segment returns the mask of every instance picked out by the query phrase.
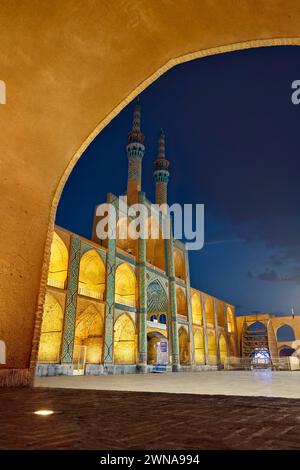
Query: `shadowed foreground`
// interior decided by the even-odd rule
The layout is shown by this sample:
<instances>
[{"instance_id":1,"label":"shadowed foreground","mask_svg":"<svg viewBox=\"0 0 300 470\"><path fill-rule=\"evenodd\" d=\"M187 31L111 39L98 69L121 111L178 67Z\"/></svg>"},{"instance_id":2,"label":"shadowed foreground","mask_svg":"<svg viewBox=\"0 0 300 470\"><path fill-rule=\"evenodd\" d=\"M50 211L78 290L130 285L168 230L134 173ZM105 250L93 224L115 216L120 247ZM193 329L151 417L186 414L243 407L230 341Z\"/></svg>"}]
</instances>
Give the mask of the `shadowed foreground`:
<instances>
[{"instance_id":1,"label":"shadowed foreground","mask_svg":"<svg viewBox=\"0 0 300 470\"><path fill-rule=\"evenodd\" d=\"M144 450L157 449L192 449L196 450L227 449L300 449L300 400L283 398L216 396L156 393L146 393L86 390L34 388L36 389L0 389L0 449L112 449L140 449ZM51 409L60 413L46 417L33 415L31 412L39 409Z\"/></svg>"}]
</instances>

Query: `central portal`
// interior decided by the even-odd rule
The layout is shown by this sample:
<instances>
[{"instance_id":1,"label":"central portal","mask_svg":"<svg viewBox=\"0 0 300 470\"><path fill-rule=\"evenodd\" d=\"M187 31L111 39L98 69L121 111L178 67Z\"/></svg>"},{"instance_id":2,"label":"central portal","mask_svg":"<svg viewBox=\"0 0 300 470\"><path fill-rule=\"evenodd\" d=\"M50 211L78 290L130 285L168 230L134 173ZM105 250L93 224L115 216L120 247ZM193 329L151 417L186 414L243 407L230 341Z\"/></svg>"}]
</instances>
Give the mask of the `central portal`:
<instances>
[{"instance_id":1,"label":"central portal","mask_svg":"<svg viewBox=\"0 0 300 470\"><path fill-rule=\"evenodd\" d=\"M148 364L155 365L168 365L168 345L167 338L158 332L152 332L147 334L147 338L148 360Z\"/></svg>"}]
</instances>

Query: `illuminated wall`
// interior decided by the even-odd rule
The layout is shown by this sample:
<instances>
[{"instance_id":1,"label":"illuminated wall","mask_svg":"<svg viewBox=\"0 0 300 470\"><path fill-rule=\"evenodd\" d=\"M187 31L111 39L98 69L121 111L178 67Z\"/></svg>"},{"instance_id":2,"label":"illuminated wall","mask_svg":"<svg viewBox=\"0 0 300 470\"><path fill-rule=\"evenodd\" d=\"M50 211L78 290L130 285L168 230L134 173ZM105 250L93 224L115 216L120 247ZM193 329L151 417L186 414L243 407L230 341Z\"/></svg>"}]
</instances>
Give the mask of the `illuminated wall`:
<instances>
[{"instance_id":1,"label":"illuminated wall","mask_svg":"<svg viewBox=\"0 0 300 470\"><path fill-rule=\"evenodd\" d=\"M75 336L74 344L77 346L86 346L86 362L93 364L101 364L102 358L104 328L103 313L99 311L101 307L90 302L82 301L78 303L76 319ZM74 348L74 359L76 360L76 354L79 354L79 348Z\"/></svg>"},{"instance_id":2,"label":"illuminated wall","mask_svg":"<svg viewBox=\"0 0 300 470\"><path fill-rule=\"evenodd\" d=\"M95 249L93 249L88 251L82 256L80 261L79 276L79 283L78 290L79 294L96 298L103 299L105 290L105 266L100 256Z\"/></svg>"},{"instance_id":3,"label":"illuminated wall","mask_svg":"<svg viewBox=\"0 0 300 470\"><path fill-rule=\"evenodd\" d=\"M183 253L178 250L179 249L174 248L173 252L174 266L175 272L175 276L179 278L184 280L185 278L185 265Z\"/></svg>"},{"instance_id":4,"label":"illuminated wall","mask_svg":"<svg viewBox=\"0 0 300 470\"><path fill-rule=\"evenodd\" d=\"M197 329L194 334L194 341L195 361L196 365L206 364L205 363L205 357L204 340L203 333L202 329Z\"/></svg>"},{"instance_id":5,"label":"illuminated wall","mask_svg":"<svg viewBox=\"0 0 300 470\"><path fill-rule=\"evenodd\" d=\"M225 364L224 363L228 355L227 352L227 348L226 339L224 335L225 334L221 334L219 338L219 342L220 358L221 364Z\"/></svg>"},{"instance_id":6,"label":"illuminated wall","mask_svg":"<svg viewBox=\"0 0 300 470\"><path fill-rule=\"evenodd\" d=\"M51 247L51 253L49 270L48 275L48 285L64 289L67 276L68 264L68 251L62 239L54 231Z\"/></svg>"},{"instance_id":7,"label":"illuminated wall","mask_svg":"<svg viewBox=\"0 0 300 470\"><path fill-rule=\"evenodd\" d=\"M136 361L136 345L135 326L133 321L128 314L122 314L116 321L114 327L114 363L119 364L134 364Z\"/></svg>"},{"instance_id":8,"label":"illuminated wall","mask_svg":"<svg viewBox=\"0 0 300 470\"><path fill-rule=\"evenodd\" d=\"M180 287L177 286L176 289L176 295L177 309L177 313L181 315L187 316L187 307L186 296L184 290Z\"/></svg>"},{"instance_id":9,"label":"illuminated wall","mask_svg":"<svg viewBox=\"0 0 300 470\"><path fill-rule=\"evenodd\" d=\"M117 239L116 241L117 247L133 255L136 255L137 249L137 241L129 237L129 233L128 229L130 224L130 220L126 217L123 217L118 221L117 226Z\"/></svg>"},{"instance_id":10,"label":"illuminated wall","mask_svg":"<svg viewBox=\"0 0 300 470\"><path fill-rule=\"evenodd\" d=\"M225 316L224 303L218 300L216 302L217 310L217 314L218 326L225 327Z\"/></svg>"},{"instance_id":11,"label":"illuminated wall","mask_svg":"<svg viewBox=\"0 0 300 470\"><path fill-rule=\"evenodd\" d=\"M216 364L217 362L217 358L216 339L215 332L212 330L207 330L207 335L208 349L208 353L209 363L212 364Z\"/></svg>"},{"instance_id":12,"label":"illuminated wall","mask_svg":"<svg viewBox=\"0 0 300 470\"><path fill-rule=\"evenodd\" d=\"M210 296L206 296L205 299L205 308L206 322L212 325L214 325L214 309L213 300Z\"/></svg>"},{"instance_id":13,"label":"illuminated wall","mask_svg":"<svg viewBox=\"0 0 300 470\"><path fill-rule=\"evenodd\" d=\"M180 364L185 365L190 363L190 356L189 341L189 337L187 331L182 327L181 327L178 332L179 344L179 350Z\"/></svg>"},{"instance_id":14,"label":"illuminated wall","mask_svg":"<svg viewBox=\"0 0 300 470\"><path fill-rule=\"evenodd\" d=\"M63 309L55 297L47 292L44 305L42 326L38 358L38 361L48 363L60 361L60 350L62 337L63 321Z\"/></svg>"},{"instance_id":15,"label":"illuminated wall","mask_svg":"<svg viewBox=\"0 0 300 470\"><path fill-rule=\"evenodd\" d=\"M228 332L230 333L235 331L234 318L232 310L230 307L227 307L227 324Z\"/></svg>"},{"instance_id":16,"label":"illuminated wall","mask_svg":"<svg viewBox=\"0 0 300 470\"><path fill-rule=\"evenodd\" d=\"M136 303L136 277L134 272L132 268L126 263L122 263L116 270L115 275L115 302L117 303L135 307Z\"/></svg>"},{"instance_id":17,"label":"illuminated wall","mask_svg":"<svg viewBox=\"0 0 300 470\"><path fill-rule=\"evenodd\" d=\"M192 312L193 323L201 323L202 325L202 309L200 295L196 293L194 293L191 298Z\"/></svg>"}]
</instances>

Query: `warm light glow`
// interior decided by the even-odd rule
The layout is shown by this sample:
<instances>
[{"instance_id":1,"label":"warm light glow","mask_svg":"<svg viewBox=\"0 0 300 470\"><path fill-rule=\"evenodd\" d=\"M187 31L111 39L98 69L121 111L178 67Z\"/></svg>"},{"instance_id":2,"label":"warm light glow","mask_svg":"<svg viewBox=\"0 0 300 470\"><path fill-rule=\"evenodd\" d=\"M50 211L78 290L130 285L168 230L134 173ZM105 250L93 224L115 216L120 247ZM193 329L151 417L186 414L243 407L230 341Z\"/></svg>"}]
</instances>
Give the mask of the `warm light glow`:
<instances>
[{"instance_id":1,"label":"warm light glow","mask_svg":"<svg viewBox=\"0 0 300 470\"><path fill-rule=\"evenodd\" d=\"M195 331L194 336L194 344L195 362L198 366L205 363L205 356L204 343L203 330L199 329Z\"/></svg>"},{"instance_id":2,"label":"warm light glow","mask_svg":"<svg viewBox=\"0 0 300 470\"><path fill-rule=\"evenodd\" d=\"M80 303L77 310L75 333L75 346L86 346L86 363L99 364L102 358L104 324L103 317L103 312L99 311L102 306L96 306L93 304L82 304ZM74 348L74 358L77 362L77 355L80 351L80 348Z\"/></svg>"},{"instance_id":3,"label":"warm light glow","mask_svg":"<svg viewBox=\"0 0 300 470\"><path fill-rule=\"evenodd\" d=\"M115 273L115 302L118 303L127 305L135 307L136 297L136 278L135 274L133 270L127 263L122 263L124 264L119 265Z\"/></svg>"},{"instance_id":4,"label":"warm light glow","mask_svg":"<svg viewBox=\"0 0 300 470\"><path fill-rule=\"evenodd\" d=\"M84 295L93 297L102 298L105 290L105 278L106 272L104 263L102 259L95 249L93 249L88 251L82 256L80 261L79 278L79 292ZM92 293L89 295L89 291Z\"/></svg>"},{"instance_id":5,"label":"warm light glow","mask_svg":"<svg viewBox=\"0 0 300 470\"><path fill-rule=\"evenodd\" d=\"M133 321L128 314L123 314L115 321L114 332L114 362L117 364L134 364L136 360L135 345L135 326Z\"/></svg>"},{"instance_id":6,"label":"warm light glow","mask_svg":"<svg viewBox=\"0 0 300 470\"><path fill-rule=\"evenodd\" d=\"M179 330L178 334L179 340L179 348L180 364L189 364L190 360L189 339L189 337L187 332L182 326Z\"/></svg>"},{"instance_id":7,"label":"warm light glow","mask_svg":"<svg viewBox=\"0 0 300 470\"><path fill-rule=\"evenodd\" d=\"M62 337L63 321L63 310L57 299L48 292L46 295L43 312L43 317L39 349L38 360L40 362L59 362L60 356L60 349Z\"/></svg>"},{"instance_id":8,"label":"warm light glow","mask_svg":"<svg viewBox=\"0 0 300 470\"><path fill-rule=\"evenodd\" d=\"M202 311L200 295L196 293L194 293L191 298L192 310L193 323L202 323Z\"/></svg>"},{"instance_id":9,"label":"warm light glow","mask_svg":"<svg viewBox=\"0 0 300 470\"><path fill-rule=\"evenodd\" d=\"M181 315L187 316L187 307L185 291L182 288L178 287L176 289L176 295L177 309L177 313Z\"/></svg>"},{"instance_id":10,"label":"warm light glow","mask_svg":"<svg viewBox=\"0 0 300 470\"><path fill-rule=\"evenodd\" d=\"M34 414L41 416L48 416L54 414L54 411L52 410L43 409L41 410L35 411Z\"/></svg>"},{"instance_id":11,"label":"warm light glow","mask_svg":"<svg viewBox=\"0 0 300 470\"><path fill-rule=\"evenodd\" d=\"M227 353L227 346L225 336L222 334L221 334L219 339L219 343L220 357L221 364L224 364L228 354Z\"/></svg>"},{"instance_id":12,"label":"warm light glow","mask_svg":"<svg viewBox=\"0 0 300 470\"><path fill-rule=\"evenodd\" d=\"M175 276L181 279L185 279L185 268L184 257L182 253L178 249L174 248L173 252L174 266L175 272Z\"/></svg>"},{"instance_id":13,"label":"warm light glow","mask_svg":"<svg viewBox=\"0 0 300 470\"><path fill-rule=\"evenodd\" d=\"M205 308L206 322L210 324L214 325L214 309L213 300L211 297L207 296L206 297L205 304Z\"/></svg>"},{"instance_id":14,"label":"warm light glow","mask_svg":"<svg viewBox=\"0 0 300 470\"><path fill-rule=\"evenodd\" d=\"M48 275L48 284L60 288L64 288L67 276L68 264L68 252L66 247L64 243L60 237L54 231L51 247L51 253L49 270Z\"/></svg>"}]
</instances>

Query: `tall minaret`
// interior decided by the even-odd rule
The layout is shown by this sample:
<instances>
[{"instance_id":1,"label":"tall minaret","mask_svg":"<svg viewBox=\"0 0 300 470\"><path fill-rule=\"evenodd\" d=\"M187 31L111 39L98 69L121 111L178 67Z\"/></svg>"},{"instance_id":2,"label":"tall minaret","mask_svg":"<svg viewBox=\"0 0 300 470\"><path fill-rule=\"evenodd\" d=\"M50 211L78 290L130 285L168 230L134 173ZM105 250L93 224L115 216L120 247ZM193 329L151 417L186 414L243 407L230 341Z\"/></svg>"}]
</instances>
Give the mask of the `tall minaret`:
<instances>
[{"instance_id":1,"label":"tall minaret","mask_svg":"<svg viewBox=\"0 0 300 470\"><path fill-rule=\"evenodd\" d=\"M153 174L155 182L155 202L160 205L167 203L167 189L169 178L169 173L168 169L169 165L169 161L165 157L165 136L163 131L161 128L158 144L158 154L157 158L154 162L154 169Z\"/></svg>"},{"instance_id":2,"label":"tall minaret","mask_svg":"<svg viewBox=\"0 0 300 470\"><path fill-rule=\"evenodd\" d=\"M141 191L142 158L143 158L145 150L145 146L143 144L144 139L144 135L141 131L141 107L138 99L134 108L133 117L132 129L128 135L128 143L126 148L128 157L128 174L127 191L128 205L138 202L138 192Z\"/></svg>"}]
</instances>

